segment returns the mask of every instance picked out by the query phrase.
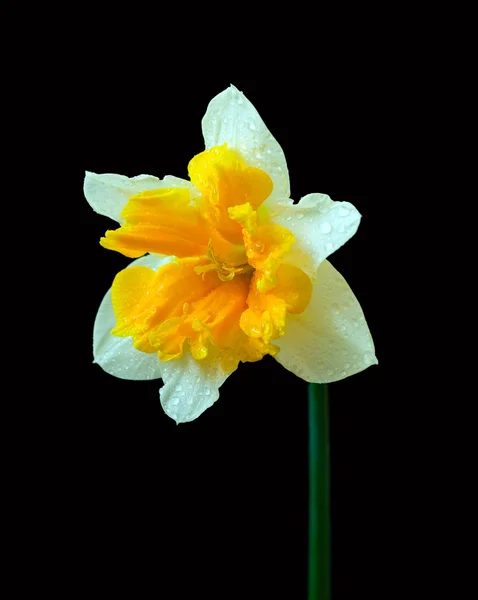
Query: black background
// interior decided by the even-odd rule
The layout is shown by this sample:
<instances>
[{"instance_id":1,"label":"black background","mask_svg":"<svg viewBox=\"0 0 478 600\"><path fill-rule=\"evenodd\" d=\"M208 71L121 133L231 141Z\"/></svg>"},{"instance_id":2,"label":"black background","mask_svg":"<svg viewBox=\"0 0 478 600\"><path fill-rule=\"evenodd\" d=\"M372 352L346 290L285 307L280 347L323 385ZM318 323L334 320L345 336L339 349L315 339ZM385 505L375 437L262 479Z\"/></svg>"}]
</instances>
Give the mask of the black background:
<instances>
[{"instance_id":1,"label":"black background","mask_svg":"<svg viewBox=\"0 0 478 600\"><path fill-rule=\"evenodd\" d=\"M285 86L272 80L219 77L192 82L186 76L161 78L159 83L135 82L132 74L112 77L99 71L86 87L76 89L75 108L69 116L70 148L74 148L68 192L53 199L68 214L62 240L75 238L60 274L68 292L64 298L65 332L70 330L69 383L56 418L62 421L56 459L62 473L65 541L73 567L69 581L73 588L107 594L125 593L125 597L306 598L307 563L307 385L269 357L257 363L242 365L222 386L218 402L194 422L177 426L161 409L158 392L161 382L130 382L116 379L92 364L92 329L96 311L116 273L129 263L129 259L100 247L98 241L113 222L93 212L81 193L84 171L187 177L188 160L203 149L200 121L210 99L232 82L248 96L285 152L294 200L312 192L328 193L333 200L352 202L363 215L358 233L329 259L348 282L360 302L374 338L379 365L329 387L331 439L333 599L350 598L352 589L367 598L385 598L390 584L391 551L397 535L397 479L400 475L395 444L402 405L393 393L394 330L389 300L394 293L386 278L387 248L384 223L393 226L389 201L393 186L379 178L385 152L372 98L359 98L327 86L317 91L298 81Z\"/></svg>"}]
</instances>

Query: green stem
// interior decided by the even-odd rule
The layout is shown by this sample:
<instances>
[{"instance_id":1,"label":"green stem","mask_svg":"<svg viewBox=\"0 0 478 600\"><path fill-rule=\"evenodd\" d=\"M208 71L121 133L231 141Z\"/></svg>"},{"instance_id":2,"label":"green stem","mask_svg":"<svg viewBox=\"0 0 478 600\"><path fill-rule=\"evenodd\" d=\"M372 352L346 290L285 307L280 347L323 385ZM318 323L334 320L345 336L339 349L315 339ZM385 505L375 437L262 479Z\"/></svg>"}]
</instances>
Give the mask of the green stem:
<instances>
[{"instance_id":1,"label":"green stem","mask_svg":"<svg viewBox=\"0 0 478 600\"><path fill-rule=\"evenodd\" d=\"M309 600L330 600L330 491L329 440L328 407L328 392L326 384L310 384L308 392L309 408L309 552L308 595Z\"/></svg>"}]
</instances>

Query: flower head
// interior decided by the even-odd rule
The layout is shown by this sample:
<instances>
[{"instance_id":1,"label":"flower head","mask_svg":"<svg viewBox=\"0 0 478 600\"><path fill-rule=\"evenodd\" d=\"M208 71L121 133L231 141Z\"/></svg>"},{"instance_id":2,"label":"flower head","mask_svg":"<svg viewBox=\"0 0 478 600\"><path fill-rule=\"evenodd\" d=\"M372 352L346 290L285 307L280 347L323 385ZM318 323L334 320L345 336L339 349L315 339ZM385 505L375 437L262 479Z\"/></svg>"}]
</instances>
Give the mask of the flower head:
<instances>
[{"instance_id":1,"label":"flower head","mask_svg":"<svg viewBox=\"0 0 478 600\"><path fill-rule=\"evenodd\" d=\"M206 150L191 159L188 168L190 182L168 175L163 180L147 175L128 178L120 175L85 173L84 194L94 210L119 222L119 228L105 232L100 245L137 260L118 274L100 306L94 326L94 360L107 372L125 379L164 379L160 394L164 411L178 422L192 421L217 400L221 384L242 362L257 361L268 353L291 371L310 382L329 382L339 380L376 363L373 343L359 303L342 277L326 259L356 232L361 216L349 202L334 202L324 194L308 194L295 205L290 197L288 172L284 154L251 103L233 85L211 101L202 122Z\"/></svg>"}]
</instances>

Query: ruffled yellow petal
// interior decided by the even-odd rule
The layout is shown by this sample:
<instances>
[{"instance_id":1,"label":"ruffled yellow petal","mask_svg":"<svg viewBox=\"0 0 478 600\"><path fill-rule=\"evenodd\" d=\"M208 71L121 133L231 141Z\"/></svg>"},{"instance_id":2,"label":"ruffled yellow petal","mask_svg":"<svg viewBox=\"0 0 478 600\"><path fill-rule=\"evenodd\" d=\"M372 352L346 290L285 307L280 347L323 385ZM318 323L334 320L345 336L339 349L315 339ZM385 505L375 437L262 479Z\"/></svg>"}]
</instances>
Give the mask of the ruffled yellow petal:
<instances>
[{"instance_id":1,"label":"ruffled yellow petal","mask_svg":"<svg viewBox=\"0 0 478 600\"><path fill-rule=\"evenodd\" d=\"M276 273L283 260L284 256L295 241L294 235L284 227L277 225L265 223L258 217L258 213L250 203L240 205L229 208L228 213L230 218L241 224L245 248L249 264L262 273L257 282L260 292L266 292L274 287L277 282Z\"/></svg>"},{"instance_id":2,"label":"ruffled yellow petal","mask_svg":"<svg viewBox=\"0 0 478 600\"><path fill-rule=\"evenodd\" d=\"M149 338L150 333L157 330L166 320L182 316L190 303L197 301L206 295L220 283L217 277L198 277L193 268L205 261L199 258L189 258L172 262L159 268L156 272L145 267L132 267L118 273L112 285L112 302L117 321L113 334L122 337L132 336L136 348L146 352L156 352L157 348L150 343Z\"/></svg>"},{"instance_id":3,"label":"ruffled yellow petal","mask_svg":"<svg viewBox=\"0 0 478 600\"><path fill-rule=\"evenodd\" d=\"M225 369L231 371L235 369L239 361L257 361L267 353L276 354L278 349L263 340L250 340L240 325L241 314L246 310L251 276L239 274L230 281L223 281L212 271L198 275L195 268L204 266L205 258L180 259L161 267L155 272L145 267L133 267L118 273L112 287L112 302L117 321L113 334L121 337L132 336L135 348L145 352L157 352L160 359L164 361L180 358L183 354L186 340L194 358L198 360L221 361Z\"/></svg>"},{"instance_id":4,"label":"ruffled yellow petal","mask_svg":"<svg viewBox=\"0 0 478 600\"><path fill-rule=\"evenodd\" d=\"M241 316L240 326L247 335L253 338L262 339L267 345L271 339L276 339L284 335L286 328L286 319L287 313L295 314L303 312L309 303L312 292L312 284L310 278L302 271L294 266L284 263L278 267L275 278L277 283L274 288L266 293L263 293L260 286L262 274L257 270L252 279L249 294L247 300L248 308Z\"/></svg>"},{"instance_id":5,"label":"ruffled yellow petal","mask_svg":"<svg viewBox=\"0 0 478 600\"><path fill-rule=\"evenodd\" d=\"M200 206L201 212L212 228L225 238L231 242L242 245L242 236L241 227L229 218L228 211L229 207L249 202L255 210L270 195L273 186L271 178L263 171L247 165L238 151L228 148L227 144L211 148L197 155L190 161L188 168L190 179L201 192L203 199Z\"/></svg>"},{"instance_id":6,"label":"ruffled yellow petal","mask_svg":"<svg viewBox=\"0 0 478 600\"><path fill-rule=\"evenodd\" d=\"M310 301L312 292L312 282L306 273L297 267L287 263L283 263L279 268L277 272L277 282L275 287L272 292L274 296L284 301L287 309L287 313L295 314L302 313L307 307Z\"/></svg>"},{"instance_id":7,"label":"ruffled yellow petal","mask_svg":"<svg viewBox=\"0 0 478 600\"><path fill-rule=\"evenodd\" d=\"M148 252L181 257L199 256L206 254L210 235L209 227L202 217L196 206L192 204L190 190L181 188L161 188L156 190L146 191L130 198L121 214L121 218L125 221L119 229L107 232L100 242L103 247L120 252L125 255L134 258L141 256Z\"/></svg>"}]
</instances>

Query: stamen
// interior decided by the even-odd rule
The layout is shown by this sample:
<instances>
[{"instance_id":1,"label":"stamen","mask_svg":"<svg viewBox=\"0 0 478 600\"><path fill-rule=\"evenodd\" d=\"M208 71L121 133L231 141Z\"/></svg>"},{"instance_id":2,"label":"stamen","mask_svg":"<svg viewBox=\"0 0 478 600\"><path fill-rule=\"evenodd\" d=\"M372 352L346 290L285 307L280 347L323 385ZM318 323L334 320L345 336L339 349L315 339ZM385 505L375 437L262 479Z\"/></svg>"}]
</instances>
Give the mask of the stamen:
<instances>
[{"instance_id":1,"label":"stamen","mask_svg":"<svg viewBox=\"0 0 478 600\"><path fill-rule=\"evenodd\" d=\"M199 275L202 275L203 281L206 272L216 270L218 276L221 281L231 281L236 274L240 274L253 273L254 269L250 264L246 263L235 267L227 266L227 263L218 262L212 247L212 237L208 244L207 257L211 262L210 264L194 267L194 271Z\"/></svg>"}]
</instances>

